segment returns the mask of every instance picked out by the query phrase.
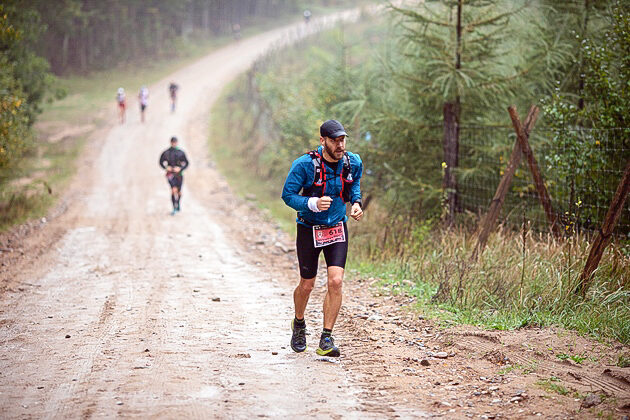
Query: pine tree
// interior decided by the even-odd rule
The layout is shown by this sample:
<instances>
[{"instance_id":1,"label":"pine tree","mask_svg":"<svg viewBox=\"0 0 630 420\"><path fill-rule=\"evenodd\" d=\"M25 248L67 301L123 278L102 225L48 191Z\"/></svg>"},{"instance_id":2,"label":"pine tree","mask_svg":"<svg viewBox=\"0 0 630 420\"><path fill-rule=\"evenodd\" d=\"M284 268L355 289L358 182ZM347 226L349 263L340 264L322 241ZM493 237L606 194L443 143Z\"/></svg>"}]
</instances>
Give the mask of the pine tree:
<instances>
[{"instance_id":1,"label":"pine tree","mask_svg":"<svg viewBox=\"0 0 630 420\"><path fill-rule=\"evenodd\" d=\"M528 0L444 0L423 2L412 8L390 5L396 17L394 35L397 41L388 53L378 76L374 77L381 91L377 96L372 90L363 110L370 114L371 130L381 149L397 151L384 170L406 190L405 196L417 203L429 199L433 207L439 197L439 169L442 161L445 181L442 188L447 191L450 215L457 206L455 175L459 158L459 133L461 125L506 123L506 106L513 102L520 104L530 103L551 89L557 66L569 59L545 28L544 14ZM446 121L453 122L448 135L441 131ZM446 139L443 151L441 139Z\"/></svg>"}]
</instances>

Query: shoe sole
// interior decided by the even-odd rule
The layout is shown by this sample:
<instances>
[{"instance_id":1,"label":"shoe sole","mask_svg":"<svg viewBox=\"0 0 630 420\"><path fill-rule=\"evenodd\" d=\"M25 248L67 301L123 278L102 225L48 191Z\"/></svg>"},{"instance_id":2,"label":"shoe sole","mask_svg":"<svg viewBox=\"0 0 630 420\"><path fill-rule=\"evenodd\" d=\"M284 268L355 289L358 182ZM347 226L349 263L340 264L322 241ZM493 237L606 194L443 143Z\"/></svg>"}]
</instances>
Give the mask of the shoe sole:
<instances>
[{"instance_id":1,"label":"shoe sole","mask_svg":"<svg viewBox=\"0 0 630 420\"><path fill-rule=\"evenodd\" d=\"M308 346L301 350L297 349L293 346L292 341L290 344L291 349L295 352L298 353L305 352L308 348ZM292 333L294 330L294 322L292 319L291 323L291 327Z\"/></svg>"},{"instance_id":2,"label":"shoe sole","mask_svg":"<svg viewBox=\"0 0 630 420\"><path fill-rule=\"evenodd\" d=\"M340 355L340 351L337 349L322 350L321 348L318 348L316 351L317 354L321 356L334 357L339 357Z\"/></svg>"}]
</instances>

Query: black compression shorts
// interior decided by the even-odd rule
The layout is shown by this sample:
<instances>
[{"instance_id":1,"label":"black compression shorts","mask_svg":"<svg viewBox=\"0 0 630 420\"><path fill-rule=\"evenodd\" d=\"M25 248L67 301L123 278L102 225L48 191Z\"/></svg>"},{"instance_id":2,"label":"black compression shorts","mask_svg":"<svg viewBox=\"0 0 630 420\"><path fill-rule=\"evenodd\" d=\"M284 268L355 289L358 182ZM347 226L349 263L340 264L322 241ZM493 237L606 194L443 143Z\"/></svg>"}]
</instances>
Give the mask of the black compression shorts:
<instances>
[{"instance_id":1,"label":"black compression shorts","mask_svg":"<svg viewBox=\"0 0 630 420\"><path fill-rule=\"evenodd\" d=\"M177 187L180 191L183 183L183 176L179 175L173 175L171 176L167 176L167 178L168 182L171 187Z\"/></svg>"},{"instance_id":2,"label":"black compression shorts","mask_svg":"<svg viewBox=\"0 0 630 420\"><path fill-rule=\"evenodd\" d=\"M343 224L346 238L345 242L339 242L320 248L315 248L313 238L313 229L298 223L297 228L296 248L297 252L300 274L301 278L310 279L316 277L318 269L318 263L320 252L323 250L327 266L337 266L345 269L348 247L348 232L346 223Z\"/></svg>"}]
</instances>

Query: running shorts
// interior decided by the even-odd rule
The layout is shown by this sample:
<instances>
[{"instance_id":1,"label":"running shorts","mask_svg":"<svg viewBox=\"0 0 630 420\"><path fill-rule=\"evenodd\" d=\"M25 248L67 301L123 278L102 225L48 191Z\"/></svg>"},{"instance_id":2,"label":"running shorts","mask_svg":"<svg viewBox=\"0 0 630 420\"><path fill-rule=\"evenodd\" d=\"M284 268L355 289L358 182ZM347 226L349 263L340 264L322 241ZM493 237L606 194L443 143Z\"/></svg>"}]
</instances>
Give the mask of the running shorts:
<instances>
[{"instance_id":1,"label":"running shorts","mask_svg":"<svg viewBox=\"0 0 630 420\"><path fill-rule=\"evenodd\" d=\"M171 187L177 187L180 191L183 183L183 176L180 175L170 174L167 177L168 182Z\"/></svg>"},{"instance_id":2,"label":"running shorts","mask_svg":"<svg viewBox=\"0 0 630 420\"><path fill-rule=\"evenodd\" d=\"M347 224L343 223L345 235L345 241L335 243L319 248L314 247L313 231L312 227L303 225L298 222L297 227L296 247L300 273L301 278L310 279L316 277L318 269L318 263L320 252L323 250L326 263L328 267L332 266L345 267L348 249L348 233Z\"/></svg>"},{"instance_id":3,"label":"running shorts","mask_svg":"<svg viewBox=\"0 0 630 420\"><path fill-rule=\"evenodd\" d=\"M147 105L143 104L140 105L141 111L144 111L145 110Z\"/></svg>"}]
</instances>

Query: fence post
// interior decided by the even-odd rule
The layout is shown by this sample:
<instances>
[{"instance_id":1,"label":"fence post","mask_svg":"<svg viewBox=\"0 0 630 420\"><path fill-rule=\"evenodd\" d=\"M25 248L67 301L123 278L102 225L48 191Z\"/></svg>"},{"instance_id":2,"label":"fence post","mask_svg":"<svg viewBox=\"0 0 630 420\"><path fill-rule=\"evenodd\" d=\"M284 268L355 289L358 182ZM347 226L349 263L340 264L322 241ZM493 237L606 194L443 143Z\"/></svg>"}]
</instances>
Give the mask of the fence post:
<instances>
[{"instance_id":1,"label":"fence post","mask_svg":"<svg viewBox=\"0 0 630 420\"><path fill-rule=\"evenodd\" d=\"M458 165L458 140L459 124L457 116L458 112L456 103L445 103L443 109L444 136L443 141L444 163L446 164L442 186L446 194L446 203L448 211L445 222L447 226L451 226L454 222L454 216L457 203L457 183L455 175L455 169Z\"/></svg>"},{"instance_id":2,"label":"fence post","mask_svg":"<svg viewBox=\"0 0 630 420\"><path fill-rule=\"evenodd\" d=\"M560 231L557 224L557 219L552 207L551 202L536 160L529 144L528 139L523 132L522 126L516 110L516 106L510 106L508 109L514 128L517 134L517 138L521 146L521 150L527 159L530 171L531 172L538 195L553 233L556 235L560 235Z\"/></svg>"},{"instance_id":3,"label":"fence post","mask_svg":"<svg viewBox=\"0 0 630 420\"><path fill-rule=\"evenodd\" d=\"M522 152L518 138L514 145L511 156L503 176L498 186L487 213L482 223L479 231L478 240L472 256L473 260L477 260L478 256L482 253L486 245L488 237L494 226L497 219L506 196L514 174L521 161ZM532 105L525 120L524 131L524 135L528 137L537 119L539 111L538 107Z\"/></svg>"},{"instance_id":4,"label":"fence post","mask_svg":"<svg viewBox=\"0 0 630 420\"><path fill-rule=\"evenodd\" d=\"M627 197L630 190L630 159L626 165L624 173L613 198L606 216L597 236L591 247L584 269L580 277L576 291L584 295L588 289L592 280L592 275L594 271L598 266L604 251L609 243L616 224L622 212Z\"/></svg>"}]
</instances>

